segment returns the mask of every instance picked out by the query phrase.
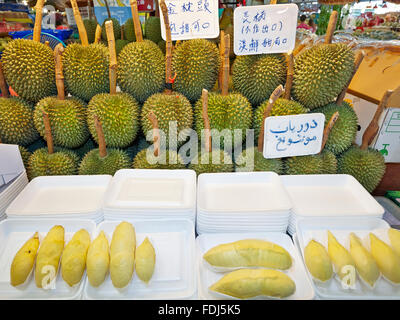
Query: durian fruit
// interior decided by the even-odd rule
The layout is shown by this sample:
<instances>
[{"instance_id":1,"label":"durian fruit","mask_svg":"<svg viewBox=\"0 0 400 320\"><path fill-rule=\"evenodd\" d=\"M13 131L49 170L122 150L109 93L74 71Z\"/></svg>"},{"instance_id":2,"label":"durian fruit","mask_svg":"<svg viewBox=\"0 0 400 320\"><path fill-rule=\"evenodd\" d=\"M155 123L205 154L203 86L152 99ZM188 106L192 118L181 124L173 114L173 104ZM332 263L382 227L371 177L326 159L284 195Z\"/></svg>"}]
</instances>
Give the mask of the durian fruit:
<instances>
[{"instance_id":1,"label":"durian fruit","mask_svg":"<svg viewBox=\"0 0 400 320\"><path fill-rule=\"evenodd\" d=\"M306 266L312 277L322 282L325 282L331 279L333 274L332 262L324 246L315 240L311 240L304 249L304 258Z\"/></svg>"},{"instance_id":2,"label":"durian fruit","mask_svg":"<svg viewBox=\"0 0 400 320\"><path fill-rule=\"evenodd\" d=\"M87 274L89 282L91 286L96 287L100 286L104 281L108 272L109 268L109 262L110 258L109 249L109 244L107 239L103 231L101 231L95 240L91 242L87 254Z\"/></svg>"},{"instance_id":3,"label":"durian fruit","mask_svg":"<svg viewBox=\"0 0 400 320\"><path fill-rule=\"evenodd\" d=\"M212 291L239 299L247 299L260 296L263 296L279 298L284 298L292 295L296 290L295 282L287 275L281 271L266 269L242 269L228 273L225 275L217 282L210 286L209 290Z\"/></svg>"},{"instance_id":4,"label":"durian fruit","mask_svg":"<svg viewBox=\"0 0 400 320\"><path fill-rule=\"evenodd\" d=\"M128 40L118 39L116 41L116 54L119 55L119 54L125 46L129 44L129 41Z\"/></svg>"},{"instance_id":5,"label":"durian fruit","mask_svg":"<svg viewBox=\"0 0 400 320\"><path fill-rule=\"evenodd\" d=\"M166 54L166 41L162 40L157 43L158 46L161 50L164 55Z\"/></svg>"},{"instance_id":6,"label":"durian fruit","mask_svg":"<svg viewBox=\"0 0 400 320\"><path fill-rule=\"evenodd\" d=\"M97 22L95 19L86 19L82 21L85 27L89 43L93 43L95 39L95 36L98 23Z\"/></svg>"},{"instance_id":7,"label":"durian fruit","mask_svg":"<svg viewBox=\"0 0 400 320\"><path fill-rule=\"evenodd\" d=\"M36 231L35 234L23 244L14 257L10 269L10 282L12 286L17 286L23 284L31 273L34 265L35 261L36 254L39 247L39 235Z\"/></svg>"},{"instance_id":8,"label":"durian fruit","mask_svg":"<svg viewBox=\"0 0 400 320\"><path fill-rule=\"evenodd\" d=\"M357 271L360 276L369 286L373 287L375 283L380 277L380 271L378 266L372 256L370 252L364 248L362 244L360 239L354 233L350 233L350 253L355 263Z\"/></svg>"},{"instance_id":9,"label":"durian fruit","mask_svg":"<svg viewBox=\"0 0 400 320\"><path fill-rule=\"evenodd\" d=\"M285 57L281 54L267 54L263 55L249 55L237 56L232 67L233 83L234 89L246 97L253 106L257 106L269 98L276 87L285 83L287 66L286 64Z\"/></svg>"},{"instance_id":10,"label":"durian fruit","mask_svg":"<svg viewBox=\"0 0 400 320\"><path fill-rule=\"evenodd\" d=\"M161 31L160 17L151 16L146 19L144 28L145 30L144 35L145 33L145 38L152 41L157 44L162 40Z\"/></svg>"},{"instance_id":11,"label":"durian fruit","mask_svg":"<svg viewBox=\"0 0 400 320\"><path fill-rule=\"evenodd\" d=\"M321 153L320 156L322 160L322 169L321 174L336 174L338 169L338 162L336 157L334 153L328 150L324 149Z\"/></svg>"},{"instance_id":12,"label":"durian fruit","mask_svg":"<svg viewBox=\"0 0 400 320\"><path fill-rule=\"evenodd\" d=\"M400 231L392 228L391 227L388 231L388 235L390 240L391 246L395 253L399 256L400 256Z\"/></svg>"},{"instance_id":13,"label":"durian fruit","mask_svg":"<svg viewBox=\"0 0 400 320\"><path fill-rule=\"evenodd\" d=\"M32 155L25 147L19 146L18 145L21 156L22 160L23 160L24 166L27 170L28 167L29 161L30 156Z\"/></svg>"},{"instance_id":14,"label":"durian fruit","mask_svg":"<svg viewBox=\"0 0 400 320\"><path fill-rule=\"evenodd\" d=\"M128 19L127 19L123 27L124 31L124 38L130 42L136 41L136 37L135 32L133 20L134 19L130 18Z\"/></svg>"},{"instance_id":15,"label":"durian fruit","mask_svg":"<svg viewBox=\"0 0 400 320\"><path fill-rule=\"evenodd\" d=\"M400 284L400 257L393 251L391 247L377 237L373 233L369 233L371 253L379 268L385 278L392 282L396 284Z\"/></svg>"},{"instance_id":16,"label":"durian fruit","mask_svg":"<svg viewBox=\"0 0 400 320\"><path fill-rule=\"evenodd\" d=\"M39 135L34 126L33 117L33 108L30 104L19 98L12 97L8 98L0 97L0 136L2 143L13 144L18 144L24 146L31 144L39 138Z\"/></svg>"},{"instance_id":17,"label":"durian fruit","mask_svg":"<svg viewBox=\"0 0 400 320\"><path fill-rule=\"evenodd\" d=\"M108 3L108 1L106 0L104 0L107 11L108 17L103 21L102 28L102 38L105 42L106 41L108 40L105 26L107 21L112 21L113 25L114 40L115 39L120 39L121 37L121 27L119 22L116 18L112 18Z\"/></svg>"},{"instance_id":18,"label":"durian fruit","mask_svg":"<svg viewBox=\"0 0 400 320\"><path fill-rule=\"evenodd\" d=\"M140 246L136 249L135 258L135 265L136 273L139 279L148 284L153 275L156 261L156 255L155 250L147 236Z\"/></svg>"}]
</instances>

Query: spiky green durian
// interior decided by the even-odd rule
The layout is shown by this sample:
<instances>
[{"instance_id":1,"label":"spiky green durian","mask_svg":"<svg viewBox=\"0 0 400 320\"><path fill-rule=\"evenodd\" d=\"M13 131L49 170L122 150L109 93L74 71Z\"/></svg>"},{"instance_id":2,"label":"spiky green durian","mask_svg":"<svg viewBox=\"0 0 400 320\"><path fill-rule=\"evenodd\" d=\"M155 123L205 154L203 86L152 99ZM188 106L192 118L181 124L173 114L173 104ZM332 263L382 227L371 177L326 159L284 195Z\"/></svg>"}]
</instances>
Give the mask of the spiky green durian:
<instances>
[{"instance_id":1,"label":"spiky green durian","mask_svg":"<svg viewBox=\"0 0 400 320\"><path fill-rule=\"evenodd\" d=\"M190 103L182 94L175 92L170 93L172 94L157 93L148 98L143 105L141 113L141 124L142 130L145 135L150 131L152 134L152 124L148 118L148 114L153 111L158 121L158 127L165 134L166 140L166 146L169 146L169 127L171 121L177 121L178 144L181 144L189 133L189 129L192 127L193 121L193 111Z\"/></svg>"},{"instance_id":2,"label":"spiky green durian","mask_svg":"<svg viewBox=\"0 0 400 320\"><path fill-rule=\"evenodd\" d=\"M165 81L165 62L164 56L157 44L149 40L145 40L141 42L134 42L127 45L123 48L118 57L118 63L119 63L117 72L118 82L121 90L130 94L142 104L149 97L154 94L161 91L164 87Z\"/></svg>"},{"instance_id":3,"label":"spiky green durian","mask_svg":"<svg viewBox=\"0 0 400 320\"><path fill-rule=\"evenodd\" d=\"M53 140L55 145L68 148L75 148L79 147L85 143L89 137L89 133L86 122L86 105L82 100L72 97L68 97L64 100L60 100L56 97L48 97L39 101L34 110L34 123L36 128L44 139L45 137L45 130L43 118L43 112L46 112L49 116Z\"/></svg>"},{"instance_id":4,"label":"spiky green durian","mask_svg":"<svg viewBox=\"0 0 400 320\"><path fill-rule=\"evenodd\" d=\"M270 54L266 55L249 55L237 56L232 67L233 81L234 89L244 95L254 107L258 105L269 98L271 94L280 84L284 85L286 80L287 66L284 56L280 54Z\"/></svg>"},{"instance_id":5,"label":"spiky green durian","mask_svg":"<svg viewBox=\"0 0 400 320\"><path fill-rule=\"evenodd\" d=\"M154 156L154 152L151 146L150 148L144 149L138 153L135 157L133 161L133 168L138 169L184 169L185 167L184 162L181 156L175 151L170 150L162 151L158 157Z\"/></svg>"},{"instance_id":6,"label":"spiky green durian","mask_svg":"<svg viewBox=\"0 0 400 320\"><path fill-rule=\"evenodd\" d=\"M166 54L166 42L163 40L159 41L157 44L158 46L161 50L164 55Z\"/></svg>"},{"instance_id":7,"label":"spiky green durian","mask_svg":"<svg viewBox=\"0 0 400 320\"><path fill-rule=\"evenodd\" d=\"M22 99L13 97L7 98L0 97L0 138L2 143L15 144L26 146L30 144L39 138L39 135L34 126L33 119L33 107Z\"/></svg>"},{"instance_id":8,"label":"spiky green durian","mask_svg":"<svg viewBox=\"0 0 400 320\"><path fill-rule=\"evenodd\" d=\"M160 17L151 16L146 19L146 20L144 28L145 30L145 38L150 40L156 43L156 44L160 42L162 39L161 32Z\"/></svg>"},{"instance_id":9,"label":"spiky green durian","mask_svg":"<svg viewBox=\"0 0 400 320\"><path fill-rule=\"evenodd\" d=\"M98 138L94 121L94 115L97 115L102 125L106 143L107 146L114 147L123 148L130 145L135 139L140 126L139 119L139 106L136 100L127 93L118 93L114 94L99 94L93 97L88 104L87 113L87 121L90 133L98 144Z\"/></svg>"},{"instance_id":10,"label":"spiky green durian","mask_svg":"<svg viewBox=\"0 0 400 320\"><path fill-rule=\"evenodd\" d=\"M36 41L25 39L17 39L8 43L2 55L3 71L7 82L20 97L35 103L45 97L53 95L57 93L55 81L55 68L54 55L52 49L42 43Z\"/></svg>"},{"instance_id":11,"label":"spiky green durian","mask_svg":"<svg viewBox=\"0 0 400 320\"><path fill-rule=\"evenodd\" d=\"M65 82L67 89L72 95L80 98L88 102L93 96L100 93L104 93L109 91L109 52L106 46L102 44L91 44L88 46L83 46L80 44L75 43L67 46L63 54L62 59Z\"/></svg>"},{"instance_id":12,"label":"spiky green durian","mask_svg":"<svg viewBox=\"0 0 400 320\"><path fill-rule=\"evenodd\" d=\"M326 126L332 116L335 112L339 112L339 117L335 123L335 124L330 132L325 148L331 151L337 155L341 153L349 148L353 142L356 136L358 128L358 119L356 114L352 107L346 102L344 102L339 106L334 103L332 103L320 108L314 109L313 112L318 113L323 113L325 116L325 124Z\"/></svg>"},{"instance_id":13,"label":"spiky green durian","mask_svg":"<svg viewBox=\"0 0 400 320\"><path fill-rule=\"evenodd\" d=\"M276 116L293 115L307 113L309 110L296 101L284 99L279 97L275 102L271 110L270 116ZM256 110L254 114L254 122L255 138L257 142L260 131L261 126L263 122L264 116L265 111L268 105L268 100L264 101Z\"/></svg>"},{"instance_id":14,"label":"spiky green durian","mask_svg":"<svg viewBox=\"0 0 400 320\"><path fill-rule=\"evenodd\" d=\"M204 89L211 90L217 80L220 64L219 52L215 44L210 41L203 39L195 39L191 40L185 41L173 50L172 64L173 74L176 73L176 78L174 84L174 89L187 97L192 102L194 102L201 97L202 91Z\"/></svg>"},{"instance_id":15,"label":"spiky green durian","mask_svg":"<svg viewBox=\"0 0 400 320\"><path fill-rule=\"evenodd\" d=\"M134 19L131 18L127 19L124 25L124 38L130 42L136 41L136 36L134 28L133 20Z\"/></svg>"},{"instance_id":16,"label":"spiky green durian","mask_svg":"<svg viewBox=\"0 0 400 320\"><path fill-rule=\"evenodd\" d=\"M128 44L129 44L129 41L127 40L123 40L119 39L117 40L116 40L115 44L116 54L118 55L124 47Z\"/></svg>"},{"instance_id":17,"label":"spiky green durian","mask_svg":"<svg viewBox=\"0 0 400 320\"><path fill-rule=\"evenodd\" d=\"M263 153L256 148L252 148L243 150L241 154L237 157L235 161L236 165L236 171L239 172L262 171L270 171L275 172L278 174L283 174L284 169L283 164L281 159L270 159L264 158Z\"/></svg>"},{"instance_id":18,"label":"spiky green durian","mask_svg":"<svg viewBox=\"0 0 400 320\"><path fill-rule=\"evenodd\" d=\"M232 158L228 153L220 149L214 149L210 152L204 150L200 150L195 156L192 160L188 167L190 169L194 170L198 175L204 173L232 172L234 169Z\"/></svg>"},{"instance_id":19,"label":"spiky green durian","mask_svg":"<svg viewBox=\"0 0 400 320\"><path fill-rule=\"evenodd\" d=\"M286 158L284 163L285 167L285 173L288 175L294 175L317 174L322 174L324 171L324 162L322 156L316 155L299 156Z\"/></svg>"},{"instance_id":20,"label":"spiky green durian","mask_svg":"<svg viewBox=\"0 0 400 320\"><path fill-rule=\"evenodd\" d=\"M321 173L322 174L336 174L337 172L337 159L334 153L329 150L325 149L324 149L320 156L322 159L323 165L323 169Z\"/></svg>"},{"instance_id":21,"label":"spiky green durian","mask_svg":"<svg viewBox=\"0 0 400 320\"><path fill-rule=\"evenodd\" d=\"M89 43L93 43L95 39L95 34L97 26L97 21L94 19L84 19L83 22L86 30L88 41Z\"/></svg>"},{"instance_id":22,"label":"spiky green durian","mask_svg":"<svg viewBox=\"0 0 400 320\"><path fill-rule=\"evenodd\" d=\"M26 148L22 146L18 146L19 148L19 149L23 163L26 169L27 167L28 169L29 159L31 155L31 154Z\"/></svg>"},{"instance_id":23,"label":"spiky green durian","mask_svg":"<svg viewBox=\"0 0 400 320\"><path fill-rule=\"evenodd\" d=\"M352 75L354 67L354 52L345 44L339 42L334 44L322 44L314 46L304 52L295 59L294 76L292 90L293 98L301 103L305 106L311 109L328 104L338 96L350 79Z\"/></svg>"},{"instance_id":24,"label":"spiky green durian","mask_svg":"<svg viewBox=\"0 0 400 320\"><path fill-rule=\"evenodd\" d=\"M94 149L87 153L82 160L79 166L78 170L80 175L94 175L101 174L114 175L117 170L124 169L131 167L131 162L130 158L127 153L121 150L117 149L107 149L107 154L105 158L101 158L99 153L99 149Z\"/></svg>"},{"instance_id":25,"label":"spiky green durian","mask_svg":"<svg viewBox=\"0 0 400 320\"><path fill-rule=\"evenodd\" d=\"M386 169L384 157L379 151L371 148L363 150L356 146L353 146L338 157L338 173L351 175L361 183L368 192L372 192L376 188L383 177Z\"/></svg>"},{"instance_id":26,"label":"spiky green durian","mask_svg":"<svg viewBox=\"0 0 400 320\"><path fill-rule=\"evenodd\" d=\"M102 38L104 41L108 41L107 36L105 24L108 21L112 21L113 23L113 28L115 41L116 40L121 38L121 27L119 21L115 18L108 18L104 20L102 26Z\"/></svg>"}]
</instances>

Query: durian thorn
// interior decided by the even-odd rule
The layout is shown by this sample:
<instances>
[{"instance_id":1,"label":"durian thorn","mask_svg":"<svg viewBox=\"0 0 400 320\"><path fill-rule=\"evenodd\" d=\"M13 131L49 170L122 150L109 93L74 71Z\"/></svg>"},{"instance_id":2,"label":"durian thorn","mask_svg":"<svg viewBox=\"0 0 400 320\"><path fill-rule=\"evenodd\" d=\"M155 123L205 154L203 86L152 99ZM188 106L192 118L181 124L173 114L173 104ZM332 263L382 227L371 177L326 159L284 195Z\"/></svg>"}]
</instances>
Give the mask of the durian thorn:
<instances>
[{"instance_id":1,"label":"durian thorn","mask_svg":"<svg viewBox=\"0 0 400 320\"><path fill-rule=\"evenodd\" d=\"M3 66L1 60L0 62L0 87L2 94L3 97L5 98L9 98L10 95L8 86L5 79L3 71Z\"/></svg>"},{"instance_id":2,"label":"durian thorn","mask_svg":"<svg viewBox=\"0 0 400 320\"><path fill-rule=\"evenodd\" d=\"M154 155L157 157L159 155L160 151L160 138L158 121L156 116L152 110L151 110L148 115L148 119L149 119L153 127L153 132L154 150Z\"/></svg>"},{"instance_id":3,"label":"durian thorn","mask_svg":"<svg viewBox=\"0 0 400 320\"><path fill-rule=\"evenodd\" d=\"M41 30L42 18L42 14L44 2L46 0L38 0L35 7L35 21L33 35L33 41L35 41L40 42L41 38Z\"/></svg>"},{"instance_id":4,"label":"durian thorn","mask_svg":"<svg viewBox=\"0 0 400 320\"><path fill-rule=\"evenodd\" d=\"M54 52L55 64L55 75L57 91L57 97L60 101L65 99L65 93L64 78L63 73L62 56L64 49L63 44L59 43L55 48Z\"/></svg>"},{"instance_id":5,"label":"durian thorn","mask_svg":"<svg viewBox=\"0 0 400 320\"><path fill-rule=\"evenodd\" d=\"M338 18L338 12L334 10L331 13L327 29L325 39L325 44L330 44L332 43L333 35L334 31L335 31Z\"/></svg>"},{"instance_id":6,"label":"durian thorn","mask_svg":"<svg viewBox=\"0 0 400 320\"><path fill-rule=\"evenodd\" d=\"M202 91L202 115L204 123L205 146L205 150L211 153L212 149L212 143L210 129L210 123L208 113L208 90L204 89Z\"/></svg>"},{"instance_id":7,"label":"durian thorn","mask_svg":"<svg viewBox=\"0 0 400 320\"><path fill-rule=\"evenodd\" d=\"M339 113L337 110L332 116L327 124L324 129L322 141L321 148L319 154L321 154L324 149L325 146L329 136L330 132L335 124L339 117Z\"/></svg>"},{"instance_id":8,"label":"durian thorn","mask_svg":"<svg viewBox=\"0 0 400 320\"><path fill-rule=\"evenodd\" d=\"M78 28L79 35L81 42L82 46L88 46L88 39L86 29L83 23L82 17L81 17L78 6L76 0L71 0L71 3L75 20Z\"/></svg>"},{"instance_id":9,"label":"durian thorn","mask_svg":"<svg viewBox=\"0 0 400 320\"><path fill-rule=\"evenodd\" d=\"M291 52L289 52L287 56L288 67L287 71L287 75L285 87L285 93L284 98L288 100L290 100L291 91L293 79L294 71L294 62L293 53Z\"/></svg>"},{"instance_id":10,"label":"durian thorn","mask_svg":"<svg viewBox=\"0 0 400 320\"><path fill-rule=\"evenodd\" d=\"M221 92L222 96L224 96L228 95L229 79L229 70L230 64L229 60L230 44L230 36L231 35L227 34L224 37L224 57L222 71L222 85Z\"/></svg>"},{"instance_id":11,"label":"durian thorn","mask_svg":"<svg viewBox=\"0 0 400 320\"><path fill-rule=\"evenodd\" d=\"M105 138L103 130L102 125L97 115L94 115L94 120L96 132L98 137L99 153L100 158L105 158L107 155L106 145Z\"/></svg>"},{"instance_id":12,"label":"durian thorn","mask_svg":"<svg viewBox=\"0 0 400 320\"><path fill-rule=\"evenodd\" d=\"M43 112L43 118L45 130L45 134L48 150L48 154L53 154L54 152L54 147L52 135L51 131L51 127L48 113L44 111Z\"/></svg>"},{"instance_id":13,"label":"durian thorn","mask_svg":"<svg viewBox=\"0 0 400 320\"><path fill-rule=\"evenodd\" d=\"M96 27L95 36L94 43L96 44L100 41L101 37L102 28L101 27L98 23Z\"/></svg>"},{"instance_id":14,"label":"durian thorn","mask_svg":"<svg viewBox=\"0 0 400 320\"><path fill-rule=\"evenodd\" d=\"M165 73L167 83L171 83L172 65L172 42L170 26L169 21L169 17L167 7L164 0L160 0L160 6L162 11L165 29L166 41L166 50L165 62L166 64L165 69L166 75Z\"/></svg>"},{"instance_id":15,"label":"durian thorn","mask_svg":"<svg viewBox=\"0 0 400 320\"><path fill-rule=\"evenodd\" d=\"M136 42L142 42L143 40L141 25L139 17L138 12L137 0L130 0L130 3L133 21L135 34L136 38Z\"/></svg>"},{"instance_id":16,"label":"durian thorn","mask_svg":"<svg viewBox=\"0 0 400 320\"><path fill-rule=\"evenodd\" d=\"M116 57L115 41L113 27L113 22L114 21L110 20L105 23L107 37L108 41L108 45L110 58L109 72L110 90L110 94L115 94L116 92L116 87L117 83L116 78L117 56Z\"/></svg>"}]
</instances>

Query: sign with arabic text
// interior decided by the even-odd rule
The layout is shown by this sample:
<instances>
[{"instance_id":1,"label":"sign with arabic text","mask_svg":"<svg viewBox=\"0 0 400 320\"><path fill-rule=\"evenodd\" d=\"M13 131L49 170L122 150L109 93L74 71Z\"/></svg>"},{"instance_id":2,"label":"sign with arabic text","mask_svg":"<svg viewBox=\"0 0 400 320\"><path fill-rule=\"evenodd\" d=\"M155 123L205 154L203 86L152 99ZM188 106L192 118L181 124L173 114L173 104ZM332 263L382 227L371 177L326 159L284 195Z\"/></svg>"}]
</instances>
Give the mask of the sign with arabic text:
<instances>
[{"instance_id":1,"label":"sign with arabic text","mask_svg":"<svg viewBox=\"0 0 400 320\"><path fill-rule=\"evenodd\" d=\"M234 54L239 55L265 54L274 53L282 53L292 51L295 46L297 22L298 8L296 4L280 4L278 5L268 5L241 7L236 8L234 12Z\"/></svg>"},{"instance_id":2,"label":"sign with arabic text","mask_svg":"<svg viewBox=\"0 0 400 320\"><path fill-rule=\"evenodd\" d=\"M167 7L171 32L171 37L173 41L178 40L184 40L200 38L217 38L219 35L219 21L218 0L166 0L165 2ZM162 22L161 25L162 38L166 41L165 30L165 26ZM163 23L162 11L160 7L160 18Z\"/></svg>"},{"instance_id":3,"label":"sign with arabic text","mask_svg":"<svg viewBox=\"0 0 400 320\"><path fill-rule=\"evenodd\" d=\"M307 114L268 117L265 121L264 138L264 145L263 154L265 158L277 158L315 154L319 153L321 148L324 128L325 116L321 113L313 113Z\"/></svg>"}]
</instances>

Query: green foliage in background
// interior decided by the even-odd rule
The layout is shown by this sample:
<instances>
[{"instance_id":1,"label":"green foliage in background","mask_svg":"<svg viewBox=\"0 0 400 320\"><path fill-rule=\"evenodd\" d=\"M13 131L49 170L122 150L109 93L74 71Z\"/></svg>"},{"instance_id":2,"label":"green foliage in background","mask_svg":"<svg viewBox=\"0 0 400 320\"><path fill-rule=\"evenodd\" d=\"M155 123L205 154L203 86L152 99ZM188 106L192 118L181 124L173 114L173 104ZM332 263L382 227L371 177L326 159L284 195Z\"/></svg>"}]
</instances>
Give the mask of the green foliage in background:
<instances>
[{"instance_id":1,"label":"green foliage in background","mask_svg":"<svg viewBox=\"0 0 400 320\"><path fill-rule=\"evenodd\" d=\"M338 12L338 17L339 17L337 22L336 29L334 30L339 30L343 29L342 26L342 21L345 14L344 11L342 15L342 13L343 5L332 5L334 6L326 5L321 5L319 18L318 19L318 27L316 33L318 35L324 35L326 32L329 21L330 16L332 11L334 10Z\"/></svg>"}]
</instances>

